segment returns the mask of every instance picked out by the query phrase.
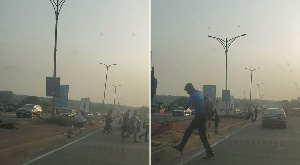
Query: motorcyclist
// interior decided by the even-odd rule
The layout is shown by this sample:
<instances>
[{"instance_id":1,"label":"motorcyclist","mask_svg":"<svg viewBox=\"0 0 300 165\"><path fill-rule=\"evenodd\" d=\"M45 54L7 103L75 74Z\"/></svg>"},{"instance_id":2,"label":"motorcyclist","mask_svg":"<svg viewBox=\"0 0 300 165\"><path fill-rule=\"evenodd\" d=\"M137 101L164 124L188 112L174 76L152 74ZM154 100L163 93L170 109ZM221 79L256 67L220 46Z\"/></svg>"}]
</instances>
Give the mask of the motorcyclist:
<instances>
[{"instance_id":1,"label":"motorcyclist","mask_svg":"<svg viewBox=\"0 0 300 165\"><path fill-rule=\"evenodd\" d=\"M112 130L111 122L112 123L113 123L112 114L112 109L110 110L109 111L105 117L105 123L106 123L103 130L103 133L108 132L109 134Z\"/></svg>"},{"instance_id":2,"label":"motorcyclist","mask_svg":"<svg viewBox=\"0 0 300 165\"><path fill-rule=\"evenodd\" d=\"M138 143L137 139L135 138L137 137L138 123L140 120L138 116L137 110L134 110L134 112L130 119L131 124L131 128L132 132L134 135L134 139L133 143Z\"/></svg>"}]
</instances>

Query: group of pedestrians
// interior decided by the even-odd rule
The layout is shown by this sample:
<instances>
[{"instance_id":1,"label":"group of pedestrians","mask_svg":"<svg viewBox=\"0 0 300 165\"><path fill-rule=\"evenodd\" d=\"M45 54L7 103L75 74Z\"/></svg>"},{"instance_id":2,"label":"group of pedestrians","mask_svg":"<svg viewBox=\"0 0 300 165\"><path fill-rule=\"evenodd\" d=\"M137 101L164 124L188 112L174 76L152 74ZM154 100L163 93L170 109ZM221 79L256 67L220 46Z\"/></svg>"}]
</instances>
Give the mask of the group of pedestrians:
<instances>
[{"instance_id":1,"label":"group of pedestrians","mask_svg":"<svg viewBox=\"0 0 300 165\"><path fill-rule=\"evenodd\" d=\"M249 120L251 117L251 121L254 122L256 121L258 114L259 109L257 105L255 106L250 105L252 104L247 105L249 104L246 104L245 111L245 120Z\"/></svg>"},{"instance_id":2,"label":"group of pedestrians","mask_svg":"<svg viewBox=\"0 0 300 165\"><path fill-rule=\"evenodd\" d=\"M134 110L134 111L131 117L130 114L131 110L129 108L125 114L124 113L122 125L121 127L122 131L122 139L124 142L125 138L130 138L130 135L133 134L133 143L138 143L137 139L137 132L139 132L141 119L139 118L137 110ZM143 127L145 130L146 131L142 134L138 136L139 139L142 140L140 139L144 136L146 142L148 142L149 128L149 113L145 118L143 122Z\"/></svg>"},{"instance_id":3,"label":"group of pedestrians","mask_svg":"<svg viewBox=\"0 0 300 165\"><path fill-rule=\"evenodd\" d=\"M143 136L145 142L149 142L148 138L149 132L149 114L147 114L143 121L143 127L146 131L142 134L138 135L136 134L140 131L141 121L141 120L136 109L133 113L134 114L130 115L131 110L129 108L126 113L124 115L122 125L121 127L122 131L122 136L123 142L127 136L128 139L133 133L133 139L134 139L133 143L138 143L137 138L141 140ZM113 123L112 110L112 108L105 116L105 125L102 132L105 133L109 133L113 130L111 124ZM84 118L85 113L83 111L79 111L81 112L78 112L75 118L77 119L77 126L81 128L79 129L84 129L84 124L86 121L85 116Z\"/></svg>"}]
</instances>

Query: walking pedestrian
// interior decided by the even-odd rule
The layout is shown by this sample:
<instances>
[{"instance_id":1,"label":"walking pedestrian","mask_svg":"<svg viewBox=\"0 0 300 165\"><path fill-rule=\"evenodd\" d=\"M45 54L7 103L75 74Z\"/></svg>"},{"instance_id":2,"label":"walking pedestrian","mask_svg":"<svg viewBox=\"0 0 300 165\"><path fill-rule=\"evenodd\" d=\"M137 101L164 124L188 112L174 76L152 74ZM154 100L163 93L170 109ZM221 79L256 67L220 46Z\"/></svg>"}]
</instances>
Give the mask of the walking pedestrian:
<instances>
[{"instance_id":1,"label":"walking pedestrian","mask_svg":"<svg viewBox=\"0 0 300 165\"><path fill-rule=\"evenodd\" d=\"M143 124L143 128L146 130L145 133L144 133L140 135L139 136L139 140L141 140L141 139L144 135L145 139L145 142L150 142L148 141L149 127L149 114L147 114L144 120Z\"/></svg>"},{"instance_id":2,"label":"walking pedestrian","mask_svg":"<svg viewBox=\"0 0 300 165\"><path fill-rule=\"evenodd\" d=\"M255 121L256 121L258 113L258 106L256 105L254 112L255 117L254 120Z\"/></svg>"},{"instance_id":3,"label":"walking pedestrian","mask_svg":"<svg viewBox=\"0 0 300 165\"><path fill-rule=\"evenodd\" d=\"M124 141L126 136L128 137L129 139L129 128L130 124L129 126L130 122L129 124L130 114L131 110L129 108L125 114L124 114L123 118L123 122L121 127L122 129L122 137L123 141ZM127 131L127 135L125 136L125 134Z\"/></svg>"},{"instance_id":4,"label":"walking pedestrian","mask_svg":"<svg viewBox=\"0 0 300 165\"><path fill-rule=\"evenodd\" d=\"M206 128L205 124L207 120L207 117L205 113L204 97L202 93L200 91L196 90L192 84L193 83L187 83L184 89L190 96L188 100L188 106L193 106L195 109L195 116L189 126L185 131L183 138L181 142L178 146L172 145L172 147L180 152L182 152L184 148L185 145L194 129L198 129L200 138L202 142L207 154L202 158L207 159L208 159L215 156L215 155L211 148L206 135Z\"/></svg>"},{"instance_id":5,"label":"walking pedestrian","mask_svg":"<svg viewBox=\"0 0 300 165\"><path fill-rule=\"evenodd\" d=\"M138 143L137 138L136 140L138 125L139 119L138 115L137 110L134 110L134 112L130 119L131 121L131 128L134 135L134 139L133 143Z\"/></svg>"},{"instance_id":6,"label":"walking pedestrian","mask_svg":"<svg viewBox=\"0 0 300 165\"><path fill-rule=\"evenodd\" d=\"M214 116L213 117L215 122L214 131L216 135L218 135L218 131L219 117L219 113L218 115L219 109L219 104L218 106L219 100L216 100L216 103L214 107Z\"/></svg>"},{"instance_id":7,"label":"walking pedestrian","mask_svg":"<svg viewBox=\"0 0 300 165\"><path fill-rule=\"evenodd\" d=\"M83 111L82 111L78 112L78 113L76 117L77 121L77 125L81 128L79 129L84 129L83 126L85 122L85 120L84 116Z\"/></svg>"},{"instance_id":8,"label":"walking pedestrian","mask_svg":"<svg viewBox=\"0 0 300 165\"><path fill-rule=\"evenodd\" d=\"M111 108L105 117L105 123L106 123L103 130L103 133L108 132L109 134L112 130L111 122L112 123L113 123L112 114L112 110Z\"/></svg>"},{"instance_id":9,"label":"walking pedestrian","mask_svg":"<svg viewBox=\"0 0 300 165\"><path fill-rule=\"evenodd\" d=\"M254 113L253 108L251 104L249 104L248 112L250 117L251 117L251 121L254 122Z\"/></svg>"}]
</instances>

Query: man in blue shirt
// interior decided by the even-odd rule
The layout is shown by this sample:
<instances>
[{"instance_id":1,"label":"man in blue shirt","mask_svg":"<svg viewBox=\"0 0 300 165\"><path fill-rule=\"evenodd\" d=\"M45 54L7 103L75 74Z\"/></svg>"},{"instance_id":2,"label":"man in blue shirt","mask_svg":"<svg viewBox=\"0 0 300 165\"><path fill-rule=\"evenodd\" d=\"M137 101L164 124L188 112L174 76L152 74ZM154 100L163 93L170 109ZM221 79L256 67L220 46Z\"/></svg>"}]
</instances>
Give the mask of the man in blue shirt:
<instances>
[{"instance_id":1,"label":"man in blue shirt","mask_svg":"<svg viewBox=\"0 0 300 165\"><path fill-rule=\"evenodd\" d=\"M207 139L206 132L206 128L205 124L207 119L205 112L204 103L204 97L202 93L194 88L194 87L191 83L187 83L184 89L190 96L188 100L188 107L193 106L195 109L195 117L192 121L189 126L185 131L183 138L180 144L177 146L172 145L172 147L180 152L182 152L184 147L188 140L192 132L196 129L198 129L200 138L207 153L208 154L202 158L207 159L208 159L215 156L213 152Z\"/></svg>"}]
</instances>

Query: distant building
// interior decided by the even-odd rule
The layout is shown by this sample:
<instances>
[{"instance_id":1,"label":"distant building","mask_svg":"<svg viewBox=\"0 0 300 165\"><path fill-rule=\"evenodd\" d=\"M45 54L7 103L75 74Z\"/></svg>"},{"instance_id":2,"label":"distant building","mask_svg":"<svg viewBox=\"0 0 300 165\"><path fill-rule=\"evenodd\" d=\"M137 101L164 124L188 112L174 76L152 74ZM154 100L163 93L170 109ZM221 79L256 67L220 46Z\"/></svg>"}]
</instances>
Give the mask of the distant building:
<instances>
[{"instance_id":1,"label":"distant building","mask_svg":"<svg viewBox=\"0 0 300 165\"><path fill-rule=\"evenodd\" d=\"M216 100L216 85L203 85L203 94L209 97L214 104Z\"/></svg>"}]
</instances>

